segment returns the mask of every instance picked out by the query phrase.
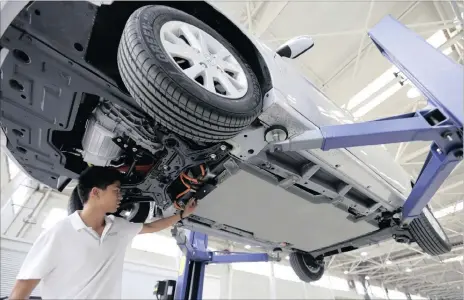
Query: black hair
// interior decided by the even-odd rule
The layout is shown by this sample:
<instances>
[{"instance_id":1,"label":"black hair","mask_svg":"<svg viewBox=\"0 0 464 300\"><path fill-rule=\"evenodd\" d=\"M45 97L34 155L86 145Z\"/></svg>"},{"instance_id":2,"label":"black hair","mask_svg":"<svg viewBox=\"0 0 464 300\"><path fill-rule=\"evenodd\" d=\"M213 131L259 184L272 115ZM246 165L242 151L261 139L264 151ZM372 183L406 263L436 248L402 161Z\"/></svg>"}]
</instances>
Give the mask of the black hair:
<instances>
[{"instance_id":1,"label":"black hair","mask_svg":"<svg viewBox=\"0 0 464 300\"><path fill-rule=\"evenodd\" d=\"M116 169L112 167L106 167L92 166L83 171L80 175L78 184L76 188L79 197L82 205L88 201L89 195L93 187L96 187L102 189L106 189L110 185L122 180L122 174Z\"/></svg>"}]
</instances>

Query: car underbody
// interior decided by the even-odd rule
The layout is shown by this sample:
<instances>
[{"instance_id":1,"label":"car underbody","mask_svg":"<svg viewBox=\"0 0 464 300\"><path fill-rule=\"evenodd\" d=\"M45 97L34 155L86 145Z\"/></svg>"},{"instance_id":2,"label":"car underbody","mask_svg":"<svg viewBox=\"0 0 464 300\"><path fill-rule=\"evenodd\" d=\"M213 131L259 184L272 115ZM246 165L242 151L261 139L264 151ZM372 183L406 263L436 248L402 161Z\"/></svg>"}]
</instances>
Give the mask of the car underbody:
<instances>
[{"instance_id":1,"label":"car underbody","mask_svg":"<svg viewBox=\"0 0 464 300\"><path fill-rule=\"evenodd\" d=\"M266 134L277 127L265 127L258 119L245 130L231 139L213 143L193 141L177 134L157 123L142 110L124 87L116 63L116 50L124 22L117 22L114 18L128 19L129 14L144 3L117 4L129 11L110 18L111 11L86 2L32 2L17 17L1 38L1 46L10 50L7 57L2 59L2 79L4 83L1 100L2 126L8 140L7 147L24 171L39 181L61 191L89 165L114 166L126 175L122 187L124 198L119 214L133 217L130 209L147 210L150 217L159 217L183 206L192 197L202 201L197 214L184 221L184 227L242 241L250 241L270 249L278 248L310 253L315 257L323 257L353 250L394 236L401 242L414 241L408 231L399 228L400 203L385 204L322 167L317 159L303 156L295 152L275 153L263 150ZM302 236L295 228L316 229L320 226L326 226L326 236L315 243L317 230ZM259 195L245 195L239 187L245 183L258 186ZM266 73L262 71L258 77L264 95L271 90ZM275 224L279 219L290 220L295 231L291 232ZM233 222L238 214L249 214L247 224ZM330 225L320 223L320 219L329 214L334 218ZM216 189L238 199L217 198ZM285 208L297 206L302 208L297 214ZM296 128L278 128L287 135ZM264 209L268 205L275 207L269 215ZM115 30L108 30L108 24L114 24Z\"/></svg>"}]
</instances>

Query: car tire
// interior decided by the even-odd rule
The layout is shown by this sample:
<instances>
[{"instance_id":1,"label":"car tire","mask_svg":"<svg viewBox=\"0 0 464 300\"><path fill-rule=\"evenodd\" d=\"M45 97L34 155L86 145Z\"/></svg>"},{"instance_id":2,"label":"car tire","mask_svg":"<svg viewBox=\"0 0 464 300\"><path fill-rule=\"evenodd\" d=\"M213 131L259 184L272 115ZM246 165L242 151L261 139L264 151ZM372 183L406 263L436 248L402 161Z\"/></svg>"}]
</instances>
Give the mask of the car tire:
<instances>
[{"instance_id":1,"label":"car tire","mask_svg":"<svg viewBox=\"0 0 464 300\"><path fill-rule=\"evenodd\" d=\"M133 98L155 121L170 130L184 137L201 142L218 142L232 138L252 123L262 111L263 100L258 80L248 63L244 59L227 40L206 24L194 17L179 10L160 5L151 5L142 7L134 12L127 21L122 36L118 50L118 65L122 81ZM167 41L164 33L162 42L161 33L162 26L170 21L175 21L190 25L209 35L228 51L232 57L240 66L241 79L246 78L247 89L244 95L238 98L231 99L208 90L199 83L187 76L166 50L162 43ZM215 80L212 86L218 85ZM226 71L218 66L218 70Z\"/></svg>"},{"instance_id":2,"label":"car tire","mask_svg":"<svg viewBox=\"0 0 464 300\"><path fill-rule=\"evenodd\" d=\"M433 256L444 254L450 252L452 248L452 246L445 232L437 220L433 215L429 207L426 207L422 213L411 222L409 227L409 231L411 235L414 240L423 251Z\"/></svg>"},{"instance_id":3,"label":"car tire","mask_svg":"<svg viewBox=\"0 0 464 300\"><path fill-rule=\"evenodd\" d=\"M133 223L144 223L147 219L150 212L150 203L148 202L140 202L135 204L132 208L135 209L134 214L128 218L125 218L129 221ZM116 216L117 215L124 218L125 217L121 215L121 211L124 209L124 205L116 212Z\"/></svg>"},{"instance_id":4,"label":"car tire","mask_svg":"<svg viewBox=\"0 0 464 300\"><path fill-rule=\"evenodd\" d=\"M290 264L295 273L299 278L301 280L305 282L311 282L318 281L323 276L324 272L324 264L319 263L310 255L297 252L290 253Z\"/></svg>"},{"instance_id":5,"label":"car tire","mask_svg":"<svg viewBox=\"0 0 464 300\"><path fill-rule=\"evenodd\" d=\"M75 211L84 209L83 208L83 205L78 193L77 187L75 187L72 192L70 197L68 201L68 215L70 215L74 213Z\"/></svg>"},{"instance_id":6,"label":"car tire","mask_svg":"<svg viewBox=\"0 0 464 300\"><path fill-rule=\"evenodd\" d=\"M135 213L128 221L135 223L144 223L147 219L150 212L150 202L141 202L137 204L137 210ZM77 187L72 190L72 192L68 202L68 215L72 215L75 211L83 209L83 205L78 194ZM116 215L114 216L122 217L120 214L124 206L116 212L111 214Z\"/></svg>"}]
</instances>

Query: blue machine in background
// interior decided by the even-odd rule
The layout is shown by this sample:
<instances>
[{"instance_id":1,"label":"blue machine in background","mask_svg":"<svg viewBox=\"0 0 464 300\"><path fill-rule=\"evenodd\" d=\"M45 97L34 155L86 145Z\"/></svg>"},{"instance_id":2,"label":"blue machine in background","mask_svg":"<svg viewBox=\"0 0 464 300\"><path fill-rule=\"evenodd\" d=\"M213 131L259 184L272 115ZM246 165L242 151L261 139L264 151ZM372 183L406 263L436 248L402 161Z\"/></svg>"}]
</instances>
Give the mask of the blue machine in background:
<instances>
[{"instance_id":1,"label":"blue machine in background","mask_svg":"<svg viewBox=\"0 0 464 300\"><path fill-rule=\"evenodd\" d=\"M318 131L308 131L292 139L272 144L271 151L294 151L320 148L326 150L359 146L416 141L432 141L431 148L417 180L402 209L402 223L404 227L420 214L447 177L463 158L464 88L464 68L441 53L423 39L393 18L388 16L369 31L369 35L382 54L388 59L427 97L429 104L425 109L415 112L373 121L351 124L321 127ZM204 274L206 265L211 263L262 262L281 259L278 255L274 257L266 253L216 253L207 250L208 239L206 235L198 232L189 232L188 236L178 232L176 227L173 233L184 255L182 259L181 268L174 295L174 299L202 299Z\"/></svg>"}]
</instances>

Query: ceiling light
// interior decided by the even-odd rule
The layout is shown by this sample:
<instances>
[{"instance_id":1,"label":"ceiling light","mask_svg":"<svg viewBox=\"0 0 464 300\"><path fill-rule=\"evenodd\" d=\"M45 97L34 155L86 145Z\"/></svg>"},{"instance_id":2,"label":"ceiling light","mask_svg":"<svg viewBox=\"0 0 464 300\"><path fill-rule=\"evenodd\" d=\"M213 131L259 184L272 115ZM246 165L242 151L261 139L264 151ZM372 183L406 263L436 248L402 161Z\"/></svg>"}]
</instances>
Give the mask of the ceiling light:
<instances>
[{"instance_id":1,"label":"ceiling light","mask_svg":"<svg viewBox=\"0 0 464 300\"><path fill-rule=\"evenodd\" d=\"M371 278L369 276L365 276L365 280L369 280Z\"/></svg>"},{"instance_id":2,"label":"ceiling light","mask_svg":"<svg viewBox=\"0 0 464 300\"><path fill-rule=\"evenodd\" d=\"M452 205L446 207L442 209L436 210L433 211L433 215L437 218L441 218L448 215L455 213L464 209L464 201L460 201Z\"/></svg>"},{"instance_id":3,"label":"ceiling light","mask_svg":"<svg viewBox=\"0 0 464 300\"><path fill-rule=\"evenodd\" d=\"M249 245L245 245L244 248L247 249L251 249L251 246Z\"/></svg>"},{"instance_id":4,"label":"ceiling light","mask_svg":"<svg viewBox=\"0 0 464 300\"><path fill-rule=\"evenodd\" d=\"M407 97L411 99L415 98L420 96L420 93L418 89L414 87L410 88L407 92Z\"/></svg>"},{"instance_id":5,"label":"ceiling light","mask_svg":"<svg viewBox=\"0 0 464 300\"><path fill-rule=\"evenodd\" d=\"M394 72L399 70L394 66L386 71L381 75L369 84L366 87L351 98L348 103L346 109L352 110L370 98L374 94L387 84L395 79Z\"/></svg>"},{"instance_id":6,"label":"ceiling light","mask_svg":"<svg viewBox=\"0 0 464 300\"><path fill-rule=\"evenodd\" d=\"M366 256L369 254L366 252L361 252L361 256Z\"/></svg>"},{"instance_id":7,"label":"ceiling light","mask_svg":"<svg viewBox=\"0 0 464 300\"><path fill-rule=\"evenodd\" d=\"M464 256L462 255L458 256L457 256L443 260L444 263L446 263L458 261L462 261L464 260Z\"/></svg>"},{"instance_id":8,"label":"ceiling light","mask_svg":"<svg viewBox=\"0 0 464 300\"><path fill-rule=\"evenodd\" d=\"M345 270L345 271L343 272L346 276L349 272Z\"/></svg>"},{"instance_id":9,"label":"ceiling light","mask_svg":"<svg viewBox=\"0 0 464 300\"><path fill-rule=\"evenodd\" d=\"M385 265L391 265L392 263L392 261L391 260L387 260L385 263L387 264Z\"/></svg>"},{"instance_id":10,"label":"ceiling light","mask_svg":"<svg viewBox=\"0 0 464 300\"><path fill-rule=\"evenodd\" d=\"M401 85L396 83L389 87L378 95L376 96L367 103L354 112L353 111L353 116L357 118L359 118L363 116L376 107L385 101L390 97L400 90L402 87Z\"/></svg>"},{"instance_id":11,"label":"ceiling light","mask_svg":"<svg viewBox=\"0 0 464 300\"><path fill-rule=\"evenodd\" d=\"M288 255L284 258L287 260L291 259L290 258Z\"/></svg>"},{"instance_id":12,"label":"ceiling light","mask_svg":"<svg viewBox=\"0 0 464 300\"><path fill-rule=\"evenodd\" d=\"M413 271L409 268L405 268L407 269L405 271L409 273L410 272L411 272Z\"/></svg>"}]
</instances>

